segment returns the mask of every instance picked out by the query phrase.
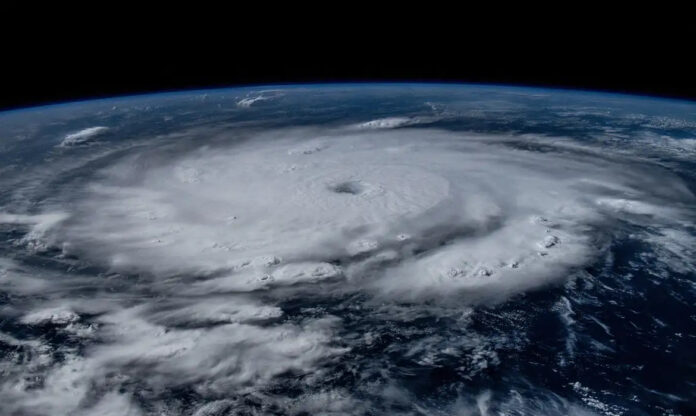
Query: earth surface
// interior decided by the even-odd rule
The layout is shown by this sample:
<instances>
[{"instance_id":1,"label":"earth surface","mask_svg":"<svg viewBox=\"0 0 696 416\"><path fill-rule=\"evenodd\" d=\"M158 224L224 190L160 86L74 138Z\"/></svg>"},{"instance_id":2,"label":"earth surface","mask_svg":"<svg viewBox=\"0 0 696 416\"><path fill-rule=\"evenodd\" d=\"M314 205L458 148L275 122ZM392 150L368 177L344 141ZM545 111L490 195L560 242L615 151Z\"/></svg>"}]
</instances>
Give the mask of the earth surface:
<instances>
[{"instance_id":1,"label":"earth surface","mask_svg":"<svg viewBox=\"0 0 696 416\"><path fill-rule=\"evenodd\" d=\"M696 103L598 93L467 85L369 85L298 86L197 91L88 101L0 113L0 412L4 415L385 415L696 415Z\"/></svg>"}]
</instances>

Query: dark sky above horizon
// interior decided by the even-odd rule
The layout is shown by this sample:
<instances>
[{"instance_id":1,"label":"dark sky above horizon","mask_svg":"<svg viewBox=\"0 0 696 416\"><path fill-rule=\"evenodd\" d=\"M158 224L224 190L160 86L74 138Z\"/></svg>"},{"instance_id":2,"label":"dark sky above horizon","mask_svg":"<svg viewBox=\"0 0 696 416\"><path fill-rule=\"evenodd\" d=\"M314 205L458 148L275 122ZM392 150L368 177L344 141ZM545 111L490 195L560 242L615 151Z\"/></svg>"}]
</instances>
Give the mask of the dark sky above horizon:
<instances>
[{"instance_id":1,"label":"dark sky above horizon","mask_svg":"<svg viewBox=\"0 0 696 416\"><path fill-rule=\"evenodd\" d=\"M634 32L618 29L605 33L588 24L584 33L566 30L561 22L552 27L539 27L511 33L499 38L484 36L474 28L467 31L457 27L409 33L384 29L378 38L368 31L327 39L319 32L267 33L266 37L246 36L223 27L195 34L192 30L176 32L154 31L146 35L117 33L106 35L96 27L99 23L67 33L61 28L34 40L7 42L0 74L0 109L18 108L64 101L163 91L258 84L360 81L435 81L489 83L600 90L696 100L696 67L689 44L696 36L696 30L689 26L658 37L645 26Z\"/></svg>"}]
</instances>

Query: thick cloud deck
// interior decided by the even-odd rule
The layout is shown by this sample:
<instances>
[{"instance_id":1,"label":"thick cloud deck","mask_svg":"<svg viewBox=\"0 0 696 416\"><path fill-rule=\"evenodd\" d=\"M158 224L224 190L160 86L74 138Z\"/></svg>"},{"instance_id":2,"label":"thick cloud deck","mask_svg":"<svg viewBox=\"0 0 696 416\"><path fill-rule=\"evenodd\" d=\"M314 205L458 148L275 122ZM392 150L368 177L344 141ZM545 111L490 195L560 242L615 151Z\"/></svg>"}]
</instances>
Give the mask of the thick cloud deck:
<instances>
[{"instance_id":1,"label":"thick cloud deck","mask_svg":"<svg viewBox=\"0 0 696 416\"><path fill-rule=\"evenodd\" d=\"M350 285L366 286L383 294L415 298L454 293L458 290L503 297L564 275L566 271L592 260L598 235L615 214L630 210L640 215L692 197L668 172L657 169L649 170L628 157L603 158L582 149L543 153L519 150L509 138L449 133L435 130L396 130L359 132L343 131L287 130L263 134L236 145L199 148L160 158L156 151L127 158L103 170L98 180L91 183L74 207L75 215L51 236L67 250L108 265L117 271L149 273L157 279L178 275L212 277L186 289L194 293L255 290L281 285L347 279ZM657 178L675 186L662 189L660 199L648 191Z\"/></svg>"}]
</instances>

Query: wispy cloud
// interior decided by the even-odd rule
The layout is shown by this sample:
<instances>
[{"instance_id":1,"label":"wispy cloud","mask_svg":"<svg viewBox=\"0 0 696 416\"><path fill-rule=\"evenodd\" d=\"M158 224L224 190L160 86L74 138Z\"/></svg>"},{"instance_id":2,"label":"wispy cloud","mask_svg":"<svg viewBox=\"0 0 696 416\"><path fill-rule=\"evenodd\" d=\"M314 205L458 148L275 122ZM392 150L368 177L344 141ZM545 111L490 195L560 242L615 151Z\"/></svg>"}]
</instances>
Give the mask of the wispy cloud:
<instances>
[{"instance_id":1,"label":"wispy cloud","mask_svg":"<svg viewBox=\"0 0 696 416\"><path fill-rule=\"evenodd\" d=\"M110 128L103 126L94 126L96 127L91 127L75 132L66 135L62 140L59 145L61 147L68 147L82 145L86 144L90 142L96 137L106 132Z\"/></svg>"}]
</instances>

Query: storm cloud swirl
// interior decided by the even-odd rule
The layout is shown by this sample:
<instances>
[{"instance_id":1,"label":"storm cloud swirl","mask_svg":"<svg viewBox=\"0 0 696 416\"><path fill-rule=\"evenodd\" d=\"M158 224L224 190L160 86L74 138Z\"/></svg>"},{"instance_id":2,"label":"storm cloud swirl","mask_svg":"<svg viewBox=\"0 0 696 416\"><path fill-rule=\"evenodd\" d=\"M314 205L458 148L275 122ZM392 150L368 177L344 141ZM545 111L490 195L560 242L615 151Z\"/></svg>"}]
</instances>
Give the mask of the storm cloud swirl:
<instances>
[{"instance_id":1,"label":"storm cloud swirl","mask_svg":"<svg viewBox=\"0 0 696 416\"><path fill-rule=\"evenodd\" d=\"M3 332L0 339L16 351L2 361L0 400L7 414L175 414L220 415L229 413L356 414L388 412L415 414L488 414L490 407L507 413L590 414L602 411L549 394L498 397L489 390L473 391L443 406L419 400L414 389L400 383L411 367L400 368L399 358L429 366L448 356L457 358L457 373L466 380L501 362L500 347L516 342L513 335L485 334L471 324L471 314L544 287L573 284L590 278L584 269L604 260L619 231L630 227L658 254L654 261L684 273L694 273L692 225L695 197L677 173L639 154L567 139L529 135L469 133L425 126L416 118L398 122L370 120L342 126L306 127L193 129L139 144L70 159L64 166L35 165L20 181L4 184L23 199L36 188L47 194L38 206L21 208L17 196L0 212L0 223L15 234L11 244L25 255L0 260L0 283L8 300L1 313L27 331L22 337ZM572 308L561 299L554 307L572 326ZM572 361L573 341L570 329L564 358ZM395 328L400 335L386 344L386 332ZM84 151L59 145L55 152ZM412 329L418 319L426 321L424 329Z\"/></svg>"}]
</instances>

